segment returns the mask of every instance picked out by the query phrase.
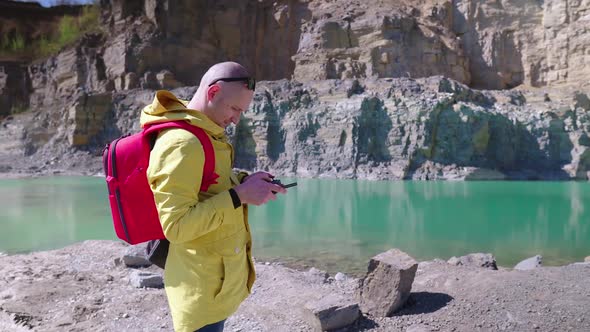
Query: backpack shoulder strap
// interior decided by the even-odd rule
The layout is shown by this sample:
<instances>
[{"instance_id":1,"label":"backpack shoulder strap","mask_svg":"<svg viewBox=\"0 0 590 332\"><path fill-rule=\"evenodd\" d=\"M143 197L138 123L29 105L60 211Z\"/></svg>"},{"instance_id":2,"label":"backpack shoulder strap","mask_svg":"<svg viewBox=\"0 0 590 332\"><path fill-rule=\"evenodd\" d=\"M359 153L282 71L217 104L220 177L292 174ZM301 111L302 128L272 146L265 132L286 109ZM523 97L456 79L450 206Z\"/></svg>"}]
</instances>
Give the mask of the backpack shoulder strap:
<instances>
[{"instance_id":1,"label":"backpack shoulder strap","mask_svg":"<svg viewBox=\"0 0 590 332\"><path fill-rule=\"evenodd\" d=\"M219 175L215 173L215 155L212 143L205 131L201 128L192 125L182 119L181 121L174 121L161 123L148 126L144 128L143 136L149 137L153 134L156 134L165 129L176 128L187 130L197 137L203 147L205 158L203 172L203 176L200 191L206 192L210 185L219 183L216 181Z\"/></svg>"}]
</instances>

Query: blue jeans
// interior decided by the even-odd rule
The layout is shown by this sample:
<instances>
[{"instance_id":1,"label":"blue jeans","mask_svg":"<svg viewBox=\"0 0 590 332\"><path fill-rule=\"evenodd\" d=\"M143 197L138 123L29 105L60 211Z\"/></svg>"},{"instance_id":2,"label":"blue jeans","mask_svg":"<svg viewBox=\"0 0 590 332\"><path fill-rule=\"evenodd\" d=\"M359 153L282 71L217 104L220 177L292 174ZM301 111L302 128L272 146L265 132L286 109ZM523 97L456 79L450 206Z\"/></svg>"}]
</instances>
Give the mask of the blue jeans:
<instances>
[{"instance_id":1,"label":"blue jeans","mask_svg":"<svg viewBox=\"0 0 590 332\"><path fill-rule=\"evenodd\" d=\"M219 322L207 325L195 331L196 332L223 332L225 321L225 320Z\"/></svg>"}]
</instances>

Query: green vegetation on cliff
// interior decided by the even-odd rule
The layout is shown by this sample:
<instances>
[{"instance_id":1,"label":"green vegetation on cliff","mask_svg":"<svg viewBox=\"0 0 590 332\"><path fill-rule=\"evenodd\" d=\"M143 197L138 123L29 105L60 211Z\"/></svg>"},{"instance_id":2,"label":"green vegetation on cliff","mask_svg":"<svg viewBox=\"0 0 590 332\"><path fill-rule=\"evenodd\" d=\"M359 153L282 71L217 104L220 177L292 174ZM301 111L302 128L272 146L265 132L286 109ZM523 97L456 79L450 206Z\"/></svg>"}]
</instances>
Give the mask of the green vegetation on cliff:
<instances>
[{"instance_id":1,"label":"green vegetation on cliff","mask_svg":"<svg viewBox=\"0 0 590 332\"><path fill-rule=\"evenodd\" d=\"M61 17L53 30L43 32L39 37L29 40L17 30L13 33L4 35L0 41L0 57L7 58L34 59L46 57L56 54L65 47L70 46L80 39L86 33L100 33L100 8L98 4L83 7L80 16L66 15Z\"/></svg>"}]
</instances>

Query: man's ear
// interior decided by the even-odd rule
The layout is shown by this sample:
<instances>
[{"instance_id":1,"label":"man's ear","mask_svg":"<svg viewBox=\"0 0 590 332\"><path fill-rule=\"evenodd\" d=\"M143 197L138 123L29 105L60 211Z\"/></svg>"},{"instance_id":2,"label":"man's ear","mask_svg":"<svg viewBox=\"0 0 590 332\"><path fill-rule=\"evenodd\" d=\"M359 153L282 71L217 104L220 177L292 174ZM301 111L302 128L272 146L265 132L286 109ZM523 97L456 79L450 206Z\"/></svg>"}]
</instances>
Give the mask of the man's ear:
<instances>
[{"instance_id":1,"label":"man's ear","mask_svg":"<svg viewBox=\"0 0 590 332\"><path fill-rule=\"evenodd\" d=\"M210 102L211 102L218 93L220 91L220 87L216 84L209 87L208 86L207 93L207 101Z\"/></svg>"}]
</instances>

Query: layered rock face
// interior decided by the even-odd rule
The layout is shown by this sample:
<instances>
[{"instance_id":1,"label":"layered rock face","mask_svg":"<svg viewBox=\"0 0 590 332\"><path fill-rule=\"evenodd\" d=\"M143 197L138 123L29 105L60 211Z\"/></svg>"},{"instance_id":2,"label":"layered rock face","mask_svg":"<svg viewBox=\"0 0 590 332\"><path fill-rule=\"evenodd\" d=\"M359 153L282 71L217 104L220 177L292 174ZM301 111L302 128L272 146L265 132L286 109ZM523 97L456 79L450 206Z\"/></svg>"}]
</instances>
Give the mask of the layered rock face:
<instances>
[{"instance_id":1,"label":"layered rock face","mask_svg":"<svg viewBox=\"0 0 590 332\"><path fill-rule=\"evenodd\" d=\"M568 99L562 95L563 104L537 101L541 97L531 92L509 91L481 92L441 77L424 79L382 79L347 82L336 80L319 81L301 84L284 81L263 84L262 91L256 93L254 105L234 131L234 143L239 166L250 169L257 168L299 176L320 176L380 179L432 179L571 178L586 179L590 166L589 138L590 122L588 109L577 106L573 95Z\"/></svg>"},{"instance_id":2,"label":"layered rock face","mask_svg":"<svg viewBox=\"0 0 590 332\"><path fill-rule=\"evenodd\" d=\"M423 79L370 79L353 81L331 80L297 83L288 80L260 82L251 107L244 115L237 126L228 128L228 133L235 148L236 167L250 170L259 169L290 176L381 179L457 180L498 179L587 179L590 168L590 106L585 102L588 95L554 90L549 95L561 102L546 102L543 91L478 91L454 81L439 76ZM137 90L127 93L116 93L111 101L106 95L96 95L71 110L69 119L77 119L71 114L90 114L83 120L93 125L87 128L79 124L75 127L94 134L82 137L74 128L62 134L75 144L105 142L122 134L139 131L139 110L153 98L153 90ZM171 90L179 97L189 99L196 90L196 86ZM102 145L89 144L94 150L99 155ZM112 113L108 112L109 100L112 104Z\"/></svg>"},{"instance_id":3,"label":"layered rock face","mask_svg":"<svg viewBox=\"0 0 590 332\"><path fill-rule=\"evenodd\" d=\"M299 43L301 26L304 20L310 20L310 13L305 2L289 1L205 1L173 0L161 1L149 0L132 2L114 0L103 1L105 21L111 34L116 37L109 40L105 46L104 61L107 68L107 78L113 80L117 90L149 85L156 82L149 77L162 70L169 70L172 76L184 85L195 85L201 76L212 64L229 59L243 63L258 78L272 80L291 77L294 69L294 63L290 56L296 53ZM128 75L136 76L140 80L128 79ZM163 84L164 89L176 86Z\"/></svg>"},{"instance_id":4,"label":"layered rock face","mask_svg":"<svg viewBox=\"0 0 590 332\"><path fill-rule=\"evenodd\" d=\"M471 82L473 87L492 89L510 88L522 84L537 87L560 84L576 85L587 84L590 71L590 1L584 0L565 1L559 0L536 1L532 0L504 1L472 0L453 1L453 30L460 40L464 50L470 61Z\"/></svg>"},{"instance_id":5,"label":"layered rock face","mask_svg":"<svg viewBox=\"0 0 590 332\"><path fill-rule=\"evenodd\" d=\"M31 63L0 62L0 137L8 137L20 127L24 133L3 152L4 158L41 155L43 160L52 155L83 151L98 155L103 145L122 133L137 131L139 110L152 99L154 89L175 89L187 99L194 90L199 78L211 64L229 59L244 63L258 79L268 80L258 87L251 110L237 127L232 129L238 166L249 169L262 168L282 174L382 179L417 179L586 178L589 164L587 148L589 97L589 26L590 1L548 1L520 0L516 2L478 1L314 1L223 1L154 0L134 1L104 0L100 2L104 34L87 34L80 42L52 57ZM508 91L477 91L469 87L485 89L519 88ZM10 115L30 108L29 114Z\"/></svg>"},{"instance_id":6,"label":"layered rock face","mask_svg":"<svg viewBox=\"0 0 590 332\"><path fill-rule=\"evenodd\" d=\"M417 2L407 1L384 2L374 1L349 1L346 6L338 6L338 2L313 2L308 6L314 14L311 22L306 22L302 27L302 34L298 51L294 58L296 62L294 78L300 81L306 81L312 79L343 79L373 77L426 77L436 75L443 75L465 83L470 83L469 62L452 29L453 12L451 2L433 1L423 8Z\"/></svg>"}]
</instances>

